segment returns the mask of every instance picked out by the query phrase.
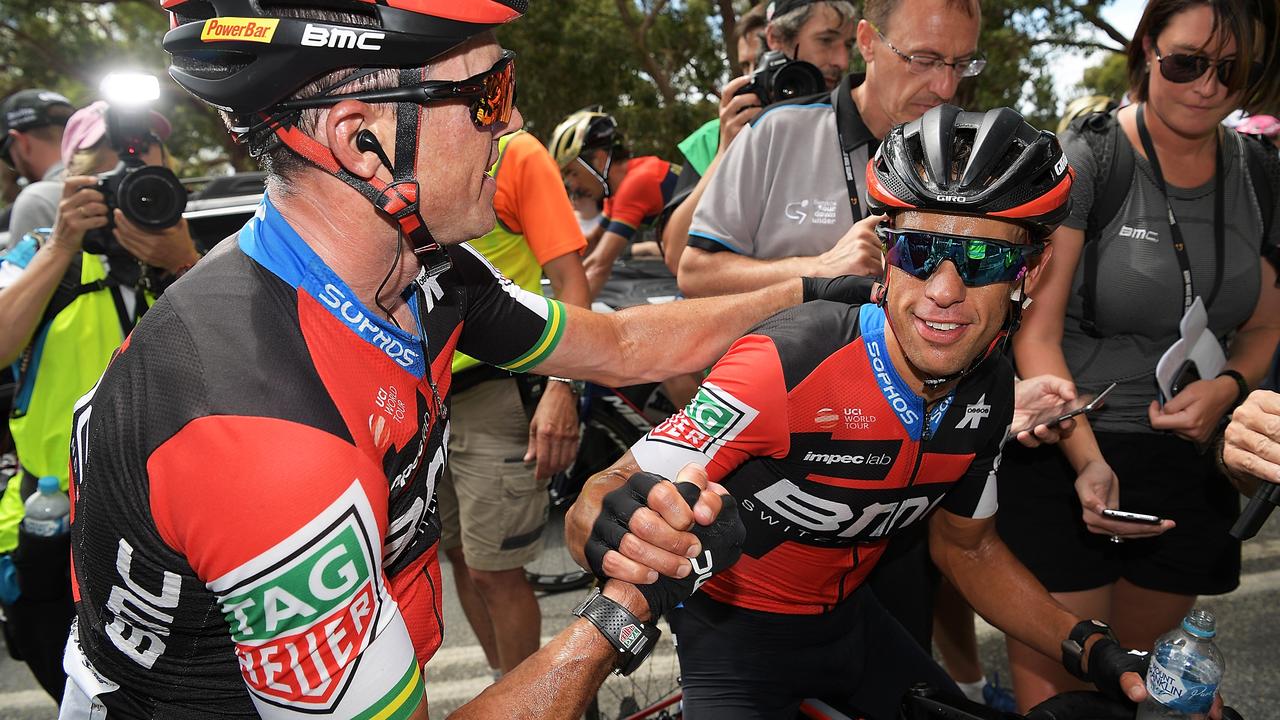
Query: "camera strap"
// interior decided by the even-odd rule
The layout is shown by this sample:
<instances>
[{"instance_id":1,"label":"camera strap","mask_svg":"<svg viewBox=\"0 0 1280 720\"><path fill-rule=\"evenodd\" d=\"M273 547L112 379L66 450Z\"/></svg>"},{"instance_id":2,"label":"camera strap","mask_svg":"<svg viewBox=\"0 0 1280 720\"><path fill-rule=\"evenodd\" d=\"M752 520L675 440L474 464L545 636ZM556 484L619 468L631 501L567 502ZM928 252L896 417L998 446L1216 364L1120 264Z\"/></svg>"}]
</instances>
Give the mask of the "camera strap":
<instances>
[{"instance_id":1,"label":"camera strap","mask_svg":"<svg viewBox=\"0 0 1280 720\"><path fill-rule=\"evenodd\" d=\"M860 80L857 76L848 74L832 94L831 101L834 109L837 138L842 160L842 164L853 221L857 222L868 215L866 195L866 172L874 139L862 121L852 98L852 91L855 79ZM859 137L853 133L865 134L869 137Z\"/></svg>"},{"instance_id":2,"label":"camera strap","mask_svg":"<svg viewBox=\"0 0 1280 720\"><path fill-rule=\"evenodd\" d=\"M1190 262L1181 230L1173 209L1157 155L1146 125L1144 113L1145 103L1138 105L1136 112L1137 130L1146 155L1153 171L1154 179L1164 199L1174 249L1182 276L1184 301L1183 308L1184 313L1190 308L1195 299ZM1206 310L1211 306L1219 293L1223 281L1225 254L1224 179L1221 136L1216 141L1215 157L1214 220L1215 278L1210 294L1204 303Z\"/></svg>"}]
</instances>

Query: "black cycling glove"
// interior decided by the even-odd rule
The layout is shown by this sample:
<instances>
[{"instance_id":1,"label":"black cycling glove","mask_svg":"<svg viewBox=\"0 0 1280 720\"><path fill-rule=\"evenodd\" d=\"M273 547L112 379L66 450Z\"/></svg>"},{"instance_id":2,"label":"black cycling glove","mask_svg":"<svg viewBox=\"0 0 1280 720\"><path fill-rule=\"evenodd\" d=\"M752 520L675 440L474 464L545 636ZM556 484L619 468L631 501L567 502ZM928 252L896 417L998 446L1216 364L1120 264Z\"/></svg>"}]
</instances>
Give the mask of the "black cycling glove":
<instances>
[{"instance_id":1,"label":"black cycling glove","mask_svg":"<svg viewBox=\"0 0 1280 720\"><path fill-rule=\"evenodd\" d=\"M652 618L656 619L691 595L699 586L713 575L733 565L739 559L746 532L739 515L736 501L725 494L722 498L722 509L711 526L696 524L689 530L700 542L703 554L690 560L692 571L682 579L670 578L662 575L653 583L636 586L647 601ZM637 472L621 487L606 495L583 552L594 574L603 581L607 579L602 566L604 555L610 550L617 550L622 538L629 530L630 517L639 509L647 506L647 496L654 486L667 480L653 473ZM689 506L693 507L702 491L694 483L677 483L676 488Z\"/></svg>"},{"instance_id":2,"label":"black cycling glove","mask_svg":"<svg viewBox=\"0 0 1280 720\"><path fill-rule=\"evenodd\" d=\"M878 281L877 277L845 275L833 278L824 278L802 277L803 301L824 300L856 305L874 302L873 291Z\"/></svg>"},{"instance_id":3,"label":"black cycling glove","mask_svg":"<svg viewBox=\"0 0 1280 720\"><path fill-rule=\"evenodd\" d=\"M1127 672L1134 672L1145 679L1150 659L1150 653L1142 651L1126 649L1109 637L1102 637L1090 649L1087 676L1100 692L1112 699L1131 703L1121 687L1120 682L1121 675Z\"/></svg>"}]
</instances>

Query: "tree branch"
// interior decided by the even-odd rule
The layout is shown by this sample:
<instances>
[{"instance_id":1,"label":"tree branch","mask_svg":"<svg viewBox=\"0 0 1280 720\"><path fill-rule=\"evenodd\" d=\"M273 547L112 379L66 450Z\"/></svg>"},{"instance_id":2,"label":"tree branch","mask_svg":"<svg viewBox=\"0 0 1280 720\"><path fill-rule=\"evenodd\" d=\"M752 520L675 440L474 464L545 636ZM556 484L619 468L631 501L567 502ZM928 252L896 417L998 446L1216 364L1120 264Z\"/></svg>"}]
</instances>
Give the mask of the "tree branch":
<instances>
[{"instance_id":1,"label":"tree branch","mask_svg":"<svg viewBox=\"0 0 1280 720\"><path fill-rule=\"evenodd\" d=\"M647 34L657 16L665 6L668 0L658 0L647 13L643 21L637 21L630 5L630 0L615 0L620 17L629 30L645 70L653 80L666 104L670 106L676 104L676 94L670 80L670 73L661 67L648 47Z\"/></svg>"},{"instance_id":2,"label":"tree branch","mask_svg":"<svg viewBox=\"0 0 1280 720\"><path fill-rule=\"evenodd\" d=\"M1130 39L1101 17L1099 3L1095 0L1091 0L1083 5L1075 7L1081 16L1088 21L1121 46L1127 48ZM1119 52L1124 52L1124 50L1114 51Z\"/></svg>"},{"instance_id":3,"label":"tree branch","mask_svg":"<svg viewBox=\"0 0 1280 720\"><path fill-rule=\"evenodd\" d=\"M55 69L61 74L71 77L88 86L92 85L92 79L79 67L66 61L62 53L54 52L52 47L27 34L7 22L0 22L0 30L7 31L16 40L43 58L50 67Z\"/></svg>"},{"instance_id":4,"label":"tree branch","mask_svg":"<svg viewBox=\"0 0 1280 720\"><path fill-rule=\"evenodd\" d=\"M728 59L731 77L736 75L737 43L736 29L737 21L736 15L732 0L718 0L717 4L721 20L724 46L724 57Z\"/></svg>"},{"instance_id":5,"label":"tree branch","mask_svg":"<svg viewBox=\"0 0 1280 720\"><path fill-rule=\"evenodd\" d=\"M1032 46L1046 45L1094 50L1098 50L1120 54L1125 52L1125 46L1117 47L1096 41L1062 37L1049 37L1036 40L1032 42Z\"/></svg>"}]
</instances>

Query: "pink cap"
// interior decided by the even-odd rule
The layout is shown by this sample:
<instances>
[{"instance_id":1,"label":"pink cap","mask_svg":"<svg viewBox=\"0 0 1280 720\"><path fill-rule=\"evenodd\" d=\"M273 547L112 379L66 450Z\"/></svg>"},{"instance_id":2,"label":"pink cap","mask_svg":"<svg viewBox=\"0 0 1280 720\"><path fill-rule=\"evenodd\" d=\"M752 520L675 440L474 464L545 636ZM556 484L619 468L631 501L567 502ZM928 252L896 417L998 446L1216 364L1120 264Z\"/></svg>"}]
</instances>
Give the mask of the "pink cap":
<instances>
[{"instance_id":1,"label":"pink cap","mask_svg":"<svg viewBox=\"0 0 1280 720\"><path fill-rule=\"evenodd\" d=\"M74 113L66 124L61 146L62 163L67 166L77 151L93 147L106 135L106 113L109 105L101 99ZM158 112L150 110L151 130L163 141L171 135L171 126L168 120Z\"/></svg>"},{"instance_id":2,"label":"pink cap","mask_svg":"<svg viewBox=\"0 0 1280 720\"><path fill-rule=\"evenodd\" d=\"M1270 137L1280 134L1280 120L1273 116L1267 115L1254 115L1247 118L1234 129L1241 133Z\"/></svg>"}]
</instances>

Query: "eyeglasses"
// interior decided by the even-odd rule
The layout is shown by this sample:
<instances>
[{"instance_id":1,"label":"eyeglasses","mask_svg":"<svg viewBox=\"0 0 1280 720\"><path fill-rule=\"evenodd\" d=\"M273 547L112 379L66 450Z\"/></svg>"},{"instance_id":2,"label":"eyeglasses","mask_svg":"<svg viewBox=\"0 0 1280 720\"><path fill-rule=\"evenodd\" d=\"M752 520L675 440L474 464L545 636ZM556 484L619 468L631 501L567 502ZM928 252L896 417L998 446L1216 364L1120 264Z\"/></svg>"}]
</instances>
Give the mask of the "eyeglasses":
<instances>
[{"instance_id":1,"label":"eyeglasses","mask_svg":"<svg viewBox=\"0 0 1280 720\"><path fill-rule=\"evenodd\" d=\"M1215 60L1200 54L1175 53L1166 56L1161 54L1157 45L1153 47L1163 78L1171 82L1181 84L1189 83L1198 80L1210 69L1214 69L1217 80L1223 87L1227 87L1237 59L1233 57L1222 60ZM1248 81L1249 86L1255 84L1261 78L1261 66L1257 62L1251 65Z\"/></svg>"},{"instance_id":2,"label":"eyeglasses","mask_svg":"<svg viewBox=\"0 0 1280 720\"><path fill-rule=\"evenodd\" d=\"M470 99L471 119L477 128L487 128L499 122L508 123L515 105L515 53L505 50L500 59L488 70L464 80L454 81L426 81L414 85L333 95L324 94L319 96L282 102L276 106L280 112L309 108L330 106L344 100L357 100L370 103L413 102L423 105L457 99Z\"/></svg>"},{"instance_id":3,"label":"eyeglasses","mask_svg":"<svg viewBox=\"0 0 1280 720\"><path fill-rule=\"evenodd\" d=\"M946 260L952 262L964 284L970 288L1017 280L1026 268L1028 259L1043 252L1045 245L1041 243L1027 244L1013 244L989 239L964 237L914 230L898 230L879 226L876 231L887 247L886 258L888 264L901 269L916 278L926 281Z\"/></svg>"},{"instance_id":4,"label":"eyeglasses","mask_svg":"<svg viewBox=\"0 0 1280 720\"><path fill-rule=\"evenodd\" d=\"M987 63L986 59L979 56L951 62L935 55L907 55L898 49L872 24L871 26L880 40L894 53L901 59L908 64L908 69L912 74L921 75L943 68L951 69L961 78L978 76L983 70Z\"/></svg>"}]
</instances>

